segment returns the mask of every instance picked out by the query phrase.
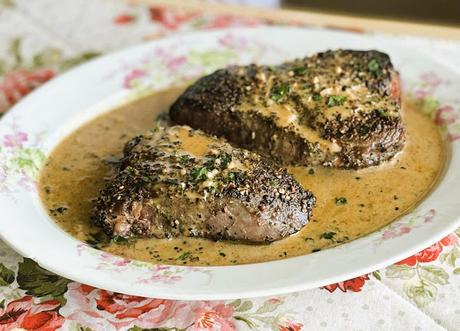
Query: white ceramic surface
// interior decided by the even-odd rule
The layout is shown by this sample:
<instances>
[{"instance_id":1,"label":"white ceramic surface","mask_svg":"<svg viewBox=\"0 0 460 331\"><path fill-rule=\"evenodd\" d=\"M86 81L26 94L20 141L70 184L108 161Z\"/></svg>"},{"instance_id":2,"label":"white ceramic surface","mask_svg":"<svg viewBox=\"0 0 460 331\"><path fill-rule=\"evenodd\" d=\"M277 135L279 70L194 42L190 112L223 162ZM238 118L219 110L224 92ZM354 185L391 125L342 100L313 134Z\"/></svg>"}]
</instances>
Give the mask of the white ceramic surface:
<instances>
[{"instance_id":1,"label":"white ceramic surface","mask_svg":"<svg viewBox=\"0 0 460 331\"><path fill-rule=\"evenodd\" d=\"M175 299L227 299L270 295L322 286L365 274L398 261L436 242L460 225L460 171L460 124L459 120L460 102L457 95L460 88L460 76L429 55L429 50L424 54L415 54L395 38L311 29L262 27L258 28L223 30L193 34L151 42L96 59L54 79L31 94L13 108L0 122L0 236L24 256L34 259L43 267L71 279L94 286L127 294ZM210 267L166 266L124 259L96 250L70 237L53 222L42 207L35 186L37 174L46 156L61 139L79 125L114 106L158 89L184 83L195 77L231 63L275 63L323 50L336 48L377 49L388 53L401 74L404 91L421 101L424 111L442 127L450 150L450 158L440 182L435 189L413 212L380 231L346 244L309 255L271 262L238 266Z\"/></svg>"}]
</instances>

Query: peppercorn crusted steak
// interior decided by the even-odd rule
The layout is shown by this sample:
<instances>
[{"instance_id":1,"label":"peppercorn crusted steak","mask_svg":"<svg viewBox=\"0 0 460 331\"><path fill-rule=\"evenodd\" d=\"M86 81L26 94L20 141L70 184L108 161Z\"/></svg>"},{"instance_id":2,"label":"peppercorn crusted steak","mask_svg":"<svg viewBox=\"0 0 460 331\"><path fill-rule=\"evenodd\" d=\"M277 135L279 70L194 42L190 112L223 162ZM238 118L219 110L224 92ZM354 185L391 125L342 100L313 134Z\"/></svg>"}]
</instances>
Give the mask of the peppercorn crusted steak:
<instances>
[{"instance_id":1,"label":"peppercorn crusted steak","mask_svg":"<svg viewBox=\"0 0 460 331\"><path fill-rule=\"evenodd\" d=\"M118 172L101 194L96 204L93 221L111 236L134 237L155 237L160 238L175 237L180 235L218 239L239 240L258 243L276 241L297 232L308 222L316 198L308 191L305 191L284 169L275 165L268 160L252 152L234 148L222 140L184 126L174 126L166 129L160 127L154 131L135 138L126 145Z\"/></svg>"},{"instance_id":2,"label":"peppercorn crusted steak","mask_svg":"<svg viewBox=\"0 0 460 331\"><path fill-rule=\"evenodd\" d=\"M304 165L321 165L344 168L361 168L376 165L392 157L404 147L405 132L401 116L399 76L386 54L376 51L337 50L325 52L276 66L255 65L243 66L232 66L226 69L222 69L200 79L186 90L170 108L171 119L178 124L184 124L227 139L233 144L265 155L285 164Z\"/></svg>"}]
</instances>

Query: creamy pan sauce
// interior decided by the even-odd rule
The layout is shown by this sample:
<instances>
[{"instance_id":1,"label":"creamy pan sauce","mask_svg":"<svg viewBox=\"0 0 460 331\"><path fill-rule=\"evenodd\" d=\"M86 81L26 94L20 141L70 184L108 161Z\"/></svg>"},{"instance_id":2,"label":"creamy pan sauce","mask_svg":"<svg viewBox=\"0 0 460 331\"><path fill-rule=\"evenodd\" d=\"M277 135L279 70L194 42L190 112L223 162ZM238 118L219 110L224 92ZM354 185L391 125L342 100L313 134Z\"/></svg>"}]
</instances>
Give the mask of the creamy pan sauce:
<instances>
[{"instance_id":1,"label":"creamy pan sauce","mask_svg":"<svg viewBox=\"0 0 460 331\"><path fill-rule=\"evenodd\" d=\"M307 254L343 243L365 235L381 228L412 209L432 188L442 168L445 159L443 142L437 128L430 119L418 112L413 104L408 101L404 102L404 115L407 131L407 143L403 152L391 162L381 166L362 170L342 170L317 167L289 167L290 172L307 189L311 190L317 198L317 205L310 223L296 235L268 245L250 245L227 242L216 242L204 239L184 238L167 240L153 239L141 239L133 241L108 241L99 229L90 224L90 217L93 201L109 176L113 173L113 162L121 156L124 144L135 135L140 134L152 127L157 116L168 108L182 90L168 90L145 98L106 113L81 127L61 142L49 157L41 175L40 186L41 196L46 209L61 227L75 237L107 252L134 259L169 264L206 265L225 265L261 262Z\"/></svg>"}]
</instances>

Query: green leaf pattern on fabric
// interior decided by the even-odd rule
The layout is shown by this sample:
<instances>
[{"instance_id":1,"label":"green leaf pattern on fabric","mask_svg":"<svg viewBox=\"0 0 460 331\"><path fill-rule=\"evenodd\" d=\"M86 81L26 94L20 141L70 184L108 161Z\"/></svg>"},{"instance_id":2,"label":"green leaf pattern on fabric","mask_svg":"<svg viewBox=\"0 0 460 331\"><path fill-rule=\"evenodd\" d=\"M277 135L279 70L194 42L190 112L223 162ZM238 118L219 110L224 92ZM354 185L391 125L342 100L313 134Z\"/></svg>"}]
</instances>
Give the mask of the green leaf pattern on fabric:
<instances>
[{"instance_id":1,"label":"green leaf pattern on fabric","mask_svg":"<svg viewBox=\"0 0 460 331\"><path fill-rule=\"evenodd\" d=\"M15 275L14 271L8 268L2 263L0 263L0 286L5 286L9 285L13 283L15 279Z\"/></svg>"},{"instance_id":2,"label":"green leaf pattern on fabric","mask_svg":"<svg viewBox=\"0 0 460 331\"><path fill-rule=\"evenodd\" d=\"M38 297L49 297L64 302L63 294L67 291L67 286L70 282L70 280L57 275L42 268L34 261L25 257L23 262L19 264L17 279L17 283L21 289L25 290L27 294Z\"/></svg>"},{"instance_id":3,"label":"green leaf pattern on fabric","mask_svg":"<svg viewBox=\"0 0 460 331\"><path fill-rule=\"evenodd\" d=\"M424 282L419 280L418 282L406 284L405 289L407 296L415 302L418 307L423 307L432 302L435 298L437 294L437 290L436 286L430 283Z\"/></svg>"},{"instance_id":4,"label":"green leaf pattern on fabric","mask_svg":"<svg viewBox=\"0 0 460 331\"><path fill-rule=\"evenodd\" d=\"M456 234L451 234L432 246L417 254L411 259L409 258L397 264L390 266L385 269L385 277L391 279L398 279L403 281L403 289L406 295L419 307L423 307L433 302L437 298L439 286L445 286L449 284L450 277L455 277L460 275L460 268L457 267L457 260L460 252L459 239ZM436 257L440 265L430 264L416 259L422 259L422 261L427 258L432 261ZM434 256L428 254L435 254Z\"/></svg>"}]
</instances>

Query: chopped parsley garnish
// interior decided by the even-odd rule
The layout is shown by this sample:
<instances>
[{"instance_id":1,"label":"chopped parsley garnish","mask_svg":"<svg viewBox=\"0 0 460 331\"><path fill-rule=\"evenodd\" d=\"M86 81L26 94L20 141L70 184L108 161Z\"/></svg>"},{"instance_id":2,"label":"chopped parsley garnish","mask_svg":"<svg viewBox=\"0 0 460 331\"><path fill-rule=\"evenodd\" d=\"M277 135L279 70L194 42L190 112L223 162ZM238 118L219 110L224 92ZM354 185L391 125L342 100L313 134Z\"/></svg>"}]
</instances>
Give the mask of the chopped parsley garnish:
<instances>
[{"instance_id":1,"label":"chopped parsley garnish","mask_svg":"<svg viewBox=\"0 0 460 331\"><path fill-rule=\"evenodd\" d=\"M339 106L343 105L346 99L346 96L338 95L333 95L329 97L327 101L327 105L328 107Z\"/></svg>"},{"instance_id":2,"label":"chopped parsley garnish","mask_svg":"<svg viewBox=\"0 0 460 331\"><path fill-rule=\"evenodd\" d=\"M347 204L347 199L344 197L338 197L340 198L335 198L336 205L343 205Z\"/></svg>"},{"instance_id":3,"label":"chopped parsley garnish","mask_svg":"<svg viewBox=\"0 0 460 331\"><path fill-rule=\"evenodd\" d=\"M189 157L191 156L186 155L182 155L181 157L180 155L179 162L180 164L185 165L189 162L191 158Z\"/></svg>"},{"instance_id":4,"label":"chopped parsley garnish","mask_svg":"<svg viewBox=\"0 0 460 331\"><path fill-rule=\"evenodd\" d=\"M87 244L96 249L101 249L106 246L110 243L110 238L101 230L94 233L89 233L88 238L85 240Z\"/></svg>"},{"instance_id":5,"label":"chopped parsley garnish","mask_svg":"<svg viewBox=\"0 0 460 331\"><path fill-rule=\"evenodd\" d=\"M220 167L223 169L227 168L228 164L232 161L232 155L231 155L227 153L222 153L218 158L220 161Z\"/></svg>"},{"instance_id":6,"label":"chopped parsley garnish","mask_svg":"<svg viewBox=\"0 0 460 331\"><path fill-rule=\"evenodd\" d=\"M235 181L236 175L236 173L232 172L230 172L227 177L228 179L228 181Z\"/></svg>"},{"instance_id":7,"label":"chopped parsley garnish","mask_svg":"<svg viewBox=\"0 0 460 331\"><path fill-rule=\"evenodd\" d=\"M293 70L293 71L295 74L296 75L304 75L307 71L307 67L303 66L298 66L300 67L295 67Z\"/></svg>"},{"instance_id":8,"label":"chopped parsley garnish","mask_svg":"<svg viewBox=\"0 0 460 331\"><path fill-rule=\"evenodd\" d=\"M377 111L380 117L387 118L389 117L389 113L387 111L380 109L377 110Z\"/></svg>"},{"instance_id":9,"label":"chopped parsley garnish","mask_svg":"<svg viewBox=\"0 0 460 331\"><path fill-rule=\"evenodd\" d=\"M131 238L127 238L119 235L115 235L110 241L116 244L123 245L129 245L135 242L135 239Z\"/></svg>"},{"instance_id":10,"label":"chopped parsley garnish","mask_svg":"<svg viewBox=\"0 0 460 331\"><path fill-rule=\"evenodd\" d=\"M129 245L134 243L136 239L132 238L129 238L123 237L119 235L115 235L111 240L103 231L99 231L94 233L90 233L88 238L86 241L90 246L97 249L101 249L112 243L120 245Z\"/></svg>"},{"instance_id":11,"label":"chopped parsley garnish","mask_svg":"<svg viewBox=\"0 0 460 331\"><path fill-rule=\"evenodd\" d=\"M240 172L229 172L227 175L226 182L233 182L238 185L239 184L244 180L244 174Z\"/></svg>"},{"instance_id":12,"label":"chopped parsley garnish","mask_svg":"<svg viewBox=\"0 0 460 331\"><path fill-rule=\"evenodd\" d=\"M322 100L322 96L319 94L314 94L312 97L312 98L314 101L318 101Z\"/></svg>"},{"instance_id":13,"label":"chopped parsley garnish","mask_svg":"<svg viewBox=\"0 0 460 331\"><path fill-rule=\"evenodd\" d=\"M376 59L371 59L368 64L368 67L370 71L375 71L379 69L380 68L379 64Z\"/></svg>"},{"instance_id":14,"label":"chopped parsley garnish","mask_svg":"<svg viewBox=\"0 0 460 331\"><path fill-rule=\"evenodd\" d=\"M193 169L192 173L191 174L195 182L199 182L207 180L208 168L204 166L202 167Z\"/></svg>"},{"instance_id":15,"label":"chopped parsley garnish","mask_svg":"<svg viewBox=\"0 0 460 331\"><path fill-rule=\"evenodd\" d=\"M370 71L377 71L380 67L380 66L376 59L371 59L368 63L368 67Z\"/></svg>"},{"instance_id":16,"label":"chopped parsley garnish","mask_svg":"<svg viewBox=\"0 0 460 331\"><path fill-rule=\"evenodd\" d=\"M209 191L208 192L213 194L217 192L217 188L214 186L210 186L205 189L205 190Z\"/></svg>"},{"instance_id":17,"label":"chopped parsley garnish","mask_svg":"<svg viewBox=\"0 0 460 331\"><path fill-rule=\"evenodd\" d=\"M128 166L122 171L131 176L132 176L136 174L136 169L130 166Z\"/></svg>"},{"instance_id":18,"label":"chopped parsley garnish","mask_svg":"<svg viewBox=\"0 0 460 331\"><path fill-rule=\"evenodd\" d=\"M376 59L371 59L368 63L368 68L371 73L375 76L378 77L382 74L379 63L378 62Z\"/></svg>"},{"instance_id":19,"label":"chopped parsley garnish","mask_svg":"<svg viewBox=\"0 0 460 331\"><path fill-rule=\"evenodd\" d=\"M210 171L217 169L223 170L226 169L229 164L232 160L232 155L227 153L222 153L222 154L215 156L217 155L207 155L208 159L204 164L205 167Z\"/></svg>"},{"instance_id":20,"label":"chopped parsley garnish","mask_svg":"<svg viewBox=\"0 0 460 331\"><path fill-rule=\"evenodd\" d=\"M268 182L271 187L275 188L279 186L280 184L280 183L279 179L275 178L272 178L268 179Z\"/></svg>"},{"instance_id":21,"label":"chopped parsley garnish","mask_svg":"<svg viewBox=\"0 0 460 331\"><path fill-rule=\"evenodd\" d=\"M52 209L50 209L50 212L54 215L58 214L56 213L63 214L68 208L63 206L59 206L59 207Z\"/></svg>"},{"instance_id":22,"label":"chopped parsley garnish","mask_svg":"<svg viewBox=\"0 0 460 331\"><path fill-rule=\"evenodd\" d=\"M192 256L192 254L189 250L188 252L185 252L176 258L176 260L184 261L188 259Z\"/></svg>"},{"instance_id":23,"label":"chopped parsley garnish","mask_svg":"<svg viewBox=\"0 0 460 331\"><path fill-rule=\"evenodd\" d=\"M237 180L239 173L234 172L230 172L229 174L228 172L228 177L229 181L235 182Z\"/></svg>"},{"instance_id":24,"label":"chopped parsley garnish","mask_svg":"<svg viewBox=\"0 0 460 331\"><path fill-rule=\"evenodd\" d=\"M320 239L322 239L333 240L335 235L337 234L334 232L325 232L320 235Z\"/></svg>"},{"instance_id":25,"label":"chopped parsley garnish","mask_svg":"<svg viewBox=\"0 0 460 331\"><path fill-rule=\"evenodd\" d=\"M284 100L288 95L289 94L291 89L288 83L283 83L282 84L273 86L270 92L270 98L276 102L280 102Z\"/></svg>"}]
</instances>

